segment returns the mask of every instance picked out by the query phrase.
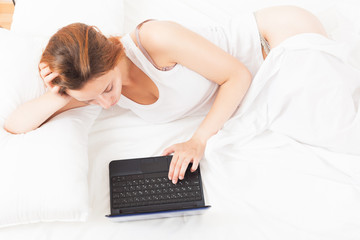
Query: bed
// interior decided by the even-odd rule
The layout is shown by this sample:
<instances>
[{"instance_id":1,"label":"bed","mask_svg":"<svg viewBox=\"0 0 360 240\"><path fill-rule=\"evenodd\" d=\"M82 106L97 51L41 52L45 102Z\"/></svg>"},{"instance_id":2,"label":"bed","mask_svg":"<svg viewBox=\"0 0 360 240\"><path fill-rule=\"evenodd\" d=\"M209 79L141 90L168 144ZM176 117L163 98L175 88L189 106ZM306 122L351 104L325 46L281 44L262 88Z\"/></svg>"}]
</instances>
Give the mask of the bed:
<instances>
[{"instance_id":1,"label":"bed","mask_svg":"<svg viewBox=\"0 0 360 240\"><path fill-rule=\"evenodd\" d=\"M333 1L227 0L188 1L142 0L71 1L17 0L11 33L17 34L17 41L31 37L36 43L30 46L29 39L22 50L37 54L31 46L41 49L48 38L58 28L70 22L81 21L96 25L109 36L128 32L143 20L150 18L175 20L185 25L196 25L224 23L231 16L273 5L290 4L306 8L318 16L323 23L330 37L336 41L333 46L314 49L332 56L325 62L314 53L314 63L302 63L309 69L324 66L330 68L341 61L347 64L343 66L345 87L336 81L326 81L333 78L333 73L325 74L320 82L314 84L304 72L275 71L289 64L299 60L298 49L302 39L293 39L271 53L254 79L253 84L241 106L220 132L209 140L201 166L205 198L205 202L213 207L202 215L118 223L111 222L104 216L110 213L108 165L111 160L160 155L166 147L189 138L204 117L189 117L165 124L149 124L129 111L115 106L105 111L95 107L71 110L58 116L38 130L15 138L4 132L0 134L1 218L0 239L69 239L253 239L360 240L360 19L358 15L360 5L356 0ZM16 101L0 105L4 110L0 119L18 104L46 91L37 79L29 84L37 85L37 90L30 94L24 90L25 97L17 95ZM28 63L16 57L0 61L7 66L1 70L15 72L7 62ZM31 74L36 75L36 57L29 57ZM289 47L295 49L289 54L283 54ZM60 190L54 191L53 187L62 186ZM62 147L61 151L55 151L57 145ZM18 191L24 191L20 194L10 195ZM17 73L21 79L27 76Z\"/></svg>"}]
</instances>

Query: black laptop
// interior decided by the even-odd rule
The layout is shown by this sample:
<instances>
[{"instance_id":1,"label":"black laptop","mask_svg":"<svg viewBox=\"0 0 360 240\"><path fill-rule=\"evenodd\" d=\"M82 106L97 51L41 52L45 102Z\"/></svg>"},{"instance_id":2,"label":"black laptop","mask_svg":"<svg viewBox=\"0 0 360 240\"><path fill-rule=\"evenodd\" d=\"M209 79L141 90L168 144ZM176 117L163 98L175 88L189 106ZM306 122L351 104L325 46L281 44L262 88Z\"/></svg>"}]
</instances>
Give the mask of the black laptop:
<instances>
[{"instance_id":1,"label":"black laptop","mask_svg":"<svg viewBox=\"0 0 360 240\"><path fill-rule=\"evenodd\" d=\"M144 158L117 160L112 161L109 165L110 185L110 202L111 214L106 216L112 220L117 221L125 221L145 219L180 216L200 214L210 207L205 205L200 170L200 165L195 172L190 172L191 164L188 168L183 179L174 184L168 179L168 171L172 156L164 156Z\"/></svg>"}]
</instances>

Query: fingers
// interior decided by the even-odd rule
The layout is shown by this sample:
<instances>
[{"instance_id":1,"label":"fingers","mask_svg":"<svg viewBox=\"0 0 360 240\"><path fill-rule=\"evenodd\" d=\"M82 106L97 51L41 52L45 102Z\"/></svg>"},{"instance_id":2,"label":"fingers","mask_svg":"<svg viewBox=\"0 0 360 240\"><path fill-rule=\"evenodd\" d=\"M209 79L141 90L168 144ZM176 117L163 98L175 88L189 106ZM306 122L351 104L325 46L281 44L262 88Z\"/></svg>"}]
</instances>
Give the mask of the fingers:
<instances>
[{"instance_id":1,"label":"fingers","mask_svg":"<svg viewBox=\"0 0 360 240\"><path fill-rule=\"evenodd\" d=\"M170 164L169 170L169 174L168 176L170 181L171 179L173 183L176 184L178 180L183 180L185 176L186 171L190 162L192 162L191 172L193 172L197 170L199 164L199 160L198 159L186 158L181 158L177 155L174 155Z\"/></svg>"},{"instance_id":2,"label":"fingers","mask_svg":"<svg viewBox=\"0 0 360 240\"><path fill-rule=\"evenodd\" d=\"M41 78L44 79L50 72L51 74L51 71L47 64L45 63L41 63L37 66L39 66L39 70Z\"/></svg>"},{"instance_id":3,"label":"fingers","mask_svg":"<svg viewBox=\"0 0 360 240\"><path fill-rule=\"evenodd\" d=\"M48 66L46 63L42 62L39 63L39 68L40 70Z\"/></svg>"},{"instance_id":4,"label":"fingers","mask_svg":"<svg viewBox=\"0 0 360 240\"><path fill-rule=\"evenodd\" d=\"M201 159L198 159L194 160L191 168L190 171L193 172L197 170L200 160Z\"/></svg>"},{"instance_id":5,"label":"fingers","mask_svg":"<svg viewBox=\"0 0 360 240\"><path fill-rule=\"evenodd\" d=\"M163 155L167 155L173 152L173 156L169 167L168 178L175 184L180 180L184 179L189 163L191 162L193 163L190 171L193 172L198 168L199 162L203 155L205 147L201 142L197 141L191 139L191 140L182 143L176 144L164 150Z\"/></svg>"},{"instance_id":6,"label":"fingers","mask_svg":"<svg viewBox=\"0 0 360 240\"><path fill-rule=\"evenodd\" d=\"M179 180L183 180L185 175L185 173L190 162L190 160L189 159L185 159L182 163L177 166L179 166L178 177ZM177 169L175 169L175 174L174 174L176 178Z\"/></svg>"},{"instance_id":7,"label":"fingers","mask_svg":"<svg viewBox=\"0 0 360 240\"><path fill-rule=\"evenodd\" d=\"M59 76L59 74L51 71L49 67L46 63L41 62L39 65L40 73L41 78L43 79L46 86L51 88L53 87L51 83L52 80L58 76Z\"/></svg>"},{"instance_id":8,"label":"fingers","mask_svg":"<svg viewBox=\"0 0 360 240\"><path fill-rule=\"evenodd\" d=\"M174 153L175 149L173 148L176 146L173 145L165 149L161 155L162 156L166 156L172 153Z\"/></svg>"},{"instance_id":9,"label":"fingers","mask_svg":"<svg viewBox=\"0 0 360 240\"><path fill-rule=\"evenodd\" d=\"M169 180L172 180L173 178L173 176L176 164L178 159L178 155L176 154L174 155L173 155L169 168L169 172L168 176Z\"/></svg>"},{"instance_id":10,"label":"fingers","mask_svg":"<svg viewBox=\"0 0 360 240\"><path fill-rule=\"evenodd\" d=\"M192 162L192 166L190 170L192 172L196 171L198 167L199 163L200 160L197 158L191 159L193 158L180 158L177 154L176 156L174 155L169 168L169 180L172 180L173 183L176 184L178 180L183 180L185 176L185 174L189 164Z\"/></svg>"},{"instance_id":11,"label":"fingers","mask_svg":"<svg viewBox=\"0 0 360 240\"><path fill-rule=\"evenodd\" d=\"M178 179L181 166L183 161L182 160L178 158L177 162L176 162L174 171L172 177L172 181L175 185L177 183Z\"/></svg>"},{"instance_id":12,"label":"fingers","mask_svg":"<svg viewBox=\"0 0 360 240\"><path fill-rule=\"evenodd\" d=\"M49 67L44 67L46 68L42 68L40 71L40 74L42 78L45 78L49 73L50 75L51 71Z\"/></svg>"},{"instance_id":13,"label":"fingers","mask_svg":"<svg viewBox=\"0 0 360 240\"><path fill-rule=\"evenodd\" d=\"M43 79L47 87L48 86L52 88L53 87L52 83L51 83L53 79L57 77L59 74L57 73L51 73L49 74L44 78Z\"/></svg>"}]
</instances>

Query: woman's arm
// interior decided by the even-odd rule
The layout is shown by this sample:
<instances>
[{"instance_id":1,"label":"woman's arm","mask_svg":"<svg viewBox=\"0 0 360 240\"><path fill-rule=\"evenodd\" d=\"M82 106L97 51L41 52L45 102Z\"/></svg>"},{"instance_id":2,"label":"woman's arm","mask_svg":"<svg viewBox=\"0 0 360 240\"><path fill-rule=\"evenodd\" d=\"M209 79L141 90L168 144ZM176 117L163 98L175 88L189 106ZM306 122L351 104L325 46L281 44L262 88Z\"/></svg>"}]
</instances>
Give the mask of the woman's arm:
<instances>
[{"instance_id":1,"label":"woman's arm","mask_svg":"<svg viewBox=\"0 0 360 240\"><path fill-rule=\"evenodd\" d=\"M238 106L246 93L250 85L252 77L249 71L241 62L212 43L199 35L173 22L160 22L154 21L145 23L141 29L142 44L149 53L158 66L169 66L178 63L187 67L195 71L211 81L217 83L220 87L214 103L211 109L203 121L190 140L186 142L173 145L164 151L163 156L174 152L169 171L169 177L175 184L179 178L182 179L189 163L193 163L192 171L196 170L200 160L203 156L207 140L221 129L224 124L230 117Z\"/></svg>"},{"instance_id":2,"label":"woman's arm","mask_svg":"<svg viewBox=\"0 0 360 240\"><path fill-rule=\"evenodd\" d=\"M242 100L248 89L251 83L252 76L248 70L242 63L232 56L199 35L173 22L161 21L151 21L145 23L141 29L142 43L144 47L158 66L171 66L178 63L187 67L200 74L209 80L217 83L220 87L214 103L211 109L190 140L186 142L173 145L164 151L163 155L174 153L169 171L169 177L175 184L179 178L182 179L189 163L193 162L192 171L196 170L199 162L203 155L207 140L221 129L224 124L231 116ZM257 12L256 15L260 31L269 42L270 46L274 47L287 38L296 34L307 32L313 32L322 34L326 36L325 31L320 22L316 17L307 11L297 7L286 6L263 9Z\"/></svg>"},{"instance_id":3,"label":"woman's arm","mask_svg":"<svg viewBox=\"0 0 360 240\"><path fill-rule=\"evenodd\" d=\"M206 78L218 84L220 87L214 103L211 109L190 140L186 142L173 145L164 151L164 155L174 153L169 172L169 177L175 184L179 178L182 179L189 163L193 162L192 170L196 169L200 160L203 155L207 140L218 131L231 116L245 95L251 83L252 76L246 67L235 58L210 42L178 24L171 22L162 22L152 21L144 24L141 29L142 39L142 43L158 66L169 66L175 63L179 63L197 72ZM282 7L274 7L261 10L256 13L257 20L259 25L259 30L268 41L271 47L275 47L284 40L289 37L300 33L311 32L319 33L326 36L326 32L318 19L306 10L297 7L287 6Z\"/></svg>"},{"instance_id":4,"label":"woman's arm","mask_svg":"<svg viewBox=\"0 0 360 240\"><path fill-rule=\"evenodd\" d=\"M18 107L6 120L4 125L4 129L9 132L15 134L25 133L37 128L48 119L57 111L63 107L71 100L58 96L50 91L48 91L43 95L37 98L23 104Z\"/></svg>"},{"instance_id":5,"label":"woman's arm","mask_svg":"<svg viewBox=\"0 0 360 240\"><path fill-rule=\"evenodd\" d=\"M48 91L43 95L37 98L23 104L18 107L6 120L4 124L4 129L10 133L15 134L25 133L35 129L39 127L44 123L60 113L70 109L88 105L78 101L70 97L63 97L58 94L51 91Z\"/></svg>"},{"instance_id":6,"label":"woman's arm","mask_svg":"<svg viewBox=\"0 0 360 240\"><path fill-rule=\"evenodd\" d=\"M43 95L35 99L25 103L19 106L6 120L4 124L4 129L10 133L16 134L25 133L35 129L39 127L46 122L55 116L65 111L73 108L80 107L88 105L87 103L81 102L71 97L66 94L60 94L59 91L60 87L52 85L51 83L54 78L58 76L58 74L52 72L46 63L40 63L39 66L40 71L40 75L48 89L48 91Z\"/></svg>"}]
</instances>

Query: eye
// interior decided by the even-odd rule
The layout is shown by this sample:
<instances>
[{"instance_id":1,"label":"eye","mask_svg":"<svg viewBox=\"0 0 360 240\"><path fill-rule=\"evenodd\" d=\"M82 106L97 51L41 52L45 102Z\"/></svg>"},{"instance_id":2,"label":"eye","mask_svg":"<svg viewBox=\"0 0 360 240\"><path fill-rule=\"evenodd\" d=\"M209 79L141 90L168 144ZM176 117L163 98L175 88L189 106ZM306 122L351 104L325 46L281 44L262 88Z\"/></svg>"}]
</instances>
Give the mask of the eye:
<instances>
[{"instance_id":1,"label":"eye","mask_svg":"<svg viewBox=\"0 0 360 240\"><path fill-rule=\"evenodd\" d=\"M113 87L112 83L111 85L109 85L105 91L105 93L111 92L111 91Z\"/></svg>"}]
</instances>

